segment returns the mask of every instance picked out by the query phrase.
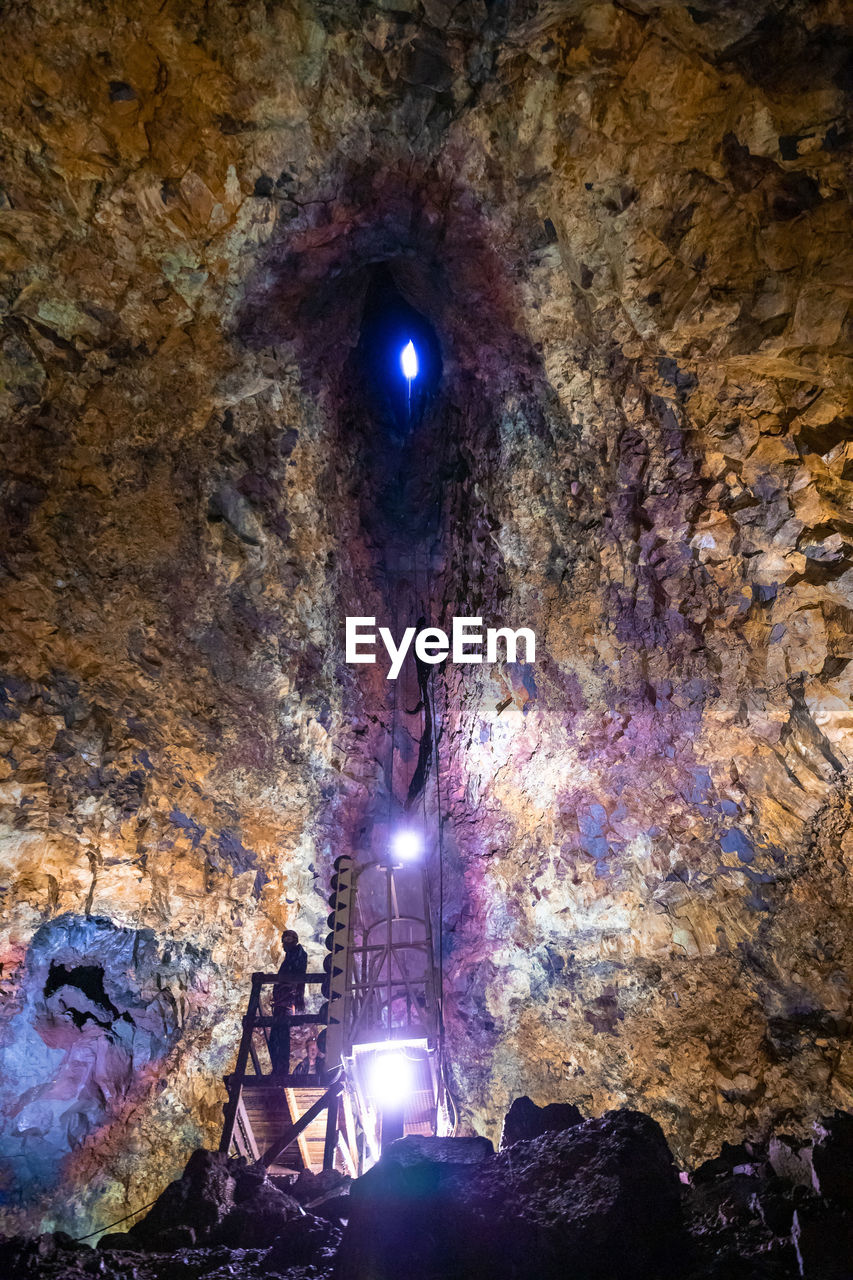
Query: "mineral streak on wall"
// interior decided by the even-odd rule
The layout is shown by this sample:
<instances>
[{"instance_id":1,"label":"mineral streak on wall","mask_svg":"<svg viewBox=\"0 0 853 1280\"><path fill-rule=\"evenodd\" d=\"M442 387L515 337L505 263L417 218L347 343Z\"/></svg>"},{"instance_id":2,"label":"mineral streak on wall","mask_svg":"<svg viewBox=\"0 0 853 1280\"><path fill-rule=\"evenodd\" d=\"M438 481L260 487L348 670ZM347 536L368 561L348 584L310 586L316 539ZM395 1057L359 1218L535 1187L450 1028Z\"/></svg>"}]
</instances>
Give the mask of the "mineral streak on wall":
<instances>
[{"instance_id":1,"label":"mineral streak on wall","mask_svg":"<svg viewBox=\"0 0 853 1280\"><path fill-rule=\"evenodd\" d=\"M55 1225L81 1233L152 1200L196 1145L215 1143L250 972L276 964L280 928L296 926L319 961L331 860L370 827L387 790L390 707L383 671L343 663L344 616L382 614L390 599L386 496L399 475L429 579L406 598L429 601L435 626L467 614L536 631L537 664L435 669L445 853L444 963L449 1046L465 1123L491 1135L512 1096L575 1102L589 1115L626 1102L653 1113L685 1162L781 1118L787 1124L852 1101L850 811L853 449L849 415L849 65L841 0L523 4L176 3L107 0L54 6L20 3L4 12L0 116L0 386L5 534L2 545L0 1186L8 1226ZM409 446L382 444L359 340L380 264L438 338L442 379ZM428 817L437 820L432 758Z\"/></svg>"}]
</instances>

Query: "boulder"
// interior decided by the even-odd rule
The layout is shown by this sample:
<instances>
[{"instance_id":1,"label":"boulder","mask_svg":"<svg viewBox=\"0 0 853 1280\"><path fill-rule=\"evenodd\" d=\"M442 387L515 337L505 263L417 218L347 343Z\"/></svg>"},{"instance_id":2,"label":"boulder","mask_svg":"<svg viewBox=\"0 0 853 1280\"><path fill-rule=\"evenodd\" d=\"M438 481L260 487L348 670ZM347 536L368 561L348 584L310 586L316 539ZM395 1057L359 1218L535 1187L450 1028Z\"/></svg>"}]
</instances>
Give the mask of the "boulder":
<instances>
[{"instance_id":1,"label":"boulder","mask_svg":"<svg viewBox=\"0 0 853 1280\"><path fill-rule=\"evenodd\" d=\"M316 1174L306 1169L301 1172L284 1187L282 1178L271 1179L304 1207L321 1203L328 1198L348 1195L351 1182L350 1178L336 1170L323 1170Z\"/></svg>"},{"instance_id":2,"label":"boulder","mask_svg":"<svg viewBox=\"0 0 853 1280\"><path fill-rule=\"evenodd\" d=\"M40 1277L61 1275L71 1278L78 1274L82 1277L87 1272L92 1273L90 1264L95 1254L87 1244L75 1240L64 1232L43 1233L35 1238L13 1237L0 1237L0 1275L5 1280L36 1280Z\"/></svg>"},{"instance_id":3,"label":"boulder","mask_svg":"<svg viewBox=\"0 0 853 1280\"><path fill-rule=\"evenodd\" d=\"M825 1200L809 1197L794 1211L791 1235L802 1280L853 1280L853 1213Z\"/></svg>"},{"instance_id":4,"label":"boulder","mask_svg":"<svg viewBox=\"0 0 853 1280\"><path fill-rule=\"evenodd\" d=\"M103 1235L99 1238L96 1245L97 1249L105 1251L112 1250L122 1251L133 1250L139 1246L134 1244L133 1239L128 1232L112 1232Z\"/></svg>"},{"instance_id":5,"label":"boulder","mask_svg":"<svg viewBox=\"0 0 853 1280\"><path fill-rule=\"evenodd\" d=\"M494 1155L482 1139L406 1139L391 1146L374 1168L352 1185L350 1217L334 1275L340 1280L470 1280L487 1275L493 1280L594 1280L653 1280L669 1265L682 1243L678 1174L660 1127L648 1117L627 1110L516 1142Z\"/></svg>"},{"instance_id":6,"label":"boulder","mask_svg":"<svg viewBox=\"0 0 853 1280\"><path fill-rule=\"evenodd\" d=\"M392 1143L383 1154L382 1163L387 1168L393 1167L399 1169L429 1167L438 1169L451 1170L459 1166L469 1166L480 1165L494 1155L493 1145L488 1139L478 1136L452 1137L433 1137L417 1135L409 1135Z\"/></svg>"},{"instance_id":7,"label":"boulder","mask_svg":"<svg viewBox=\"0 0 853 1280\"><path fill-rule=\"evenodd\" d=\"M338 1222L347 1217L351 1178L335 1170L323 1170L316 1174L308 1170L302 1170L297 1177L286 1184L283 1178L271 1179L296 1200L306 1211L334 1222Z\"/></svg>"},{"instance_id":8,"label":"boulder","mask_svg":"<svg viewBox=\"0 0 853 1280\"><path fill-rule=\"evenodd\" d=\"M234 1206L206 1243L221 1244L233 1249L264 1248L272 1244L281 1234L286 1225L304 1216L304 1210L290 1197L268 1182L251 1197Z\"/></svg>"},{"instance_id":9,"label":"boulder","mask_svg":"<svg viewBox=\"0 0 853 1280\"><path fill-rule=\"evenodd\" d=\"M303 1210L295 1199L273 1183L262 1168L247 1165L244 1159L199 1149L190 1158L182 1176L167 1187L146 1216L126 1233L131 1248L163 1252L200 1245L224 1245L232 1249L268 1247L279 1236L285 1224L303 1215Z\"/></svg>"},{"instance_id":10,"label":"boulder","mask_svg":"<svg viewBox=\"0 0 853 1280\"><path fill-rule=\"evenodd\" d=\"M222 1154L204 1150L197 1150L190 1156L182 1176L168 1185L145 1217L131 1227L127 1233L134 1248L165 1250L177 1247L176 1237L192 1233L192 1239L181 1239L178 1244L193 1244L197 1240L211 1237L233 1207L235 1182L234 1174L236 1162Z\"/></svg>"},{"instance_id":11,"label":"boulder","mask_svg":"<svg viewBox=\"0 0 853 1280\"><path fill-rule=\"evenodd\" d=\"M850 1148L853 1120L842 1112L815 1125L813 1143L792 1133L771 1134L766 1144L751 1141L735 1146L725 1144L720 1155L697 1169L684 1193L685 1218L695 1248L689 1280L842 1280L853 1280L853 1203L851 1199Z\"/></svg>"},{"instance_id":12,"label":"boulder","mask_svg":"<svg viewBox=\"0 0 853 1280\"><path fill-rule=\"evenodd\" d=\"M540 1136L546 1132L564 1130L581 1123L583 1119L580 1111L574 1104L562 1103L552 1103L540 1108L529 1097L524 1096L514 1100L505 1116L500 1143L501 1149L520 1141Z\"/></svg>"},{"instance_id":13,"label":"boulder","mask_svg":"<svg viewBox=\"0 0 853 1280\"><path fill-rule=\"evenodd\" d=\"M266 1257L265 1266L268 1272L285 1272L290 1268L308 1266L317 1268L324 1273L331 1265L340 1245L342 1234L341 1228L327 1219L313 1214L305 1214L299 1218L287 1224L273 1243Z\"/></svg>"},{"instance_id":14,"label":"boulder","mask_svg":"<svg viewBox=\"0 0 853 1280\"><path fill-rule=\"evenodd\" d=\"M685 1189L684 1200L685 1219L693 1244L692 1267L683 1273L691 1280L754 1280L766 1276L771 1280L792 1280L800 1274L797 1268L797 1252L792 1236L795 1208L812 1194L801 1185L793 1189L771 1174L768 1166L739 1164L718 1168L713 1177L706 1176Z\"/></svg>"}]
</instances>

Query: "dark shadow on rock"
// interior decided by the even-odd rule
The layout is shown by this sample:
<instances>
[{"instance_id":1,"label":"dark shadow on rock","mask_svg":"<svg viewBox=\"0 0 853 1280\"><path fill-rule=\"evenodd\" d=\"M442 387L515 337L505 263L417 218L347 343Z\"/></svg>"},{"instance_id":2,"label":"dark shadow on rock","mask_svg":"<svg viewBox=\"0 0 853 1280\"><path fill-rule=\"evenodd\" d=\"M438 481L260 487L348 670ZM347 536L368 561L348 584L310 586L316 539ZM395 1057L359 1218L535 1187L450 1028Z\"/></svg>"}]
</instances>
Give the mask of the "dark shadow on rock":
<instances>
[{"instance_id":1,"label":"dark shadow on rock","mask_svg":"<svg viewBox=\"0 0 853 1280\"><path fill-rule=\"evenodd\" d=\"M520 1141L540 1136L547 1132L564 1130L581 1123L583 1118L578 1108L574 1104L552 1103L542 1107L537 1106L528 1096L515 1099L505 1117L500 1143L501 1149Z\"/></svg>"},{"instance_id":2,"label":"dark shadow on rock","mask_svg":"<svg viewBox=\"0 0 853 1280\"><path fill-rule=\"evenodd\" d=\"M328 1216L307 1211L296 1197L290 1194L284 1179L271 1179L262 1167L210 1151L198 1150L191 1155L183 1174L166 1188L145 1218L125 1233L103 1236L98 1246L103 1250L127 1249L163 1253L200 1247L224 1247L231 1250L273 1249L277 1265L309 1265L330 1258L340 1242L340 1228L333 1223L334 1213ZM297 1181L300 1198L309 1200L313 1208L321 1208L330 1195L340 1200L349 1181L337 1173L315 1176L305 1173Z\"/></svg>"}]
</instances>

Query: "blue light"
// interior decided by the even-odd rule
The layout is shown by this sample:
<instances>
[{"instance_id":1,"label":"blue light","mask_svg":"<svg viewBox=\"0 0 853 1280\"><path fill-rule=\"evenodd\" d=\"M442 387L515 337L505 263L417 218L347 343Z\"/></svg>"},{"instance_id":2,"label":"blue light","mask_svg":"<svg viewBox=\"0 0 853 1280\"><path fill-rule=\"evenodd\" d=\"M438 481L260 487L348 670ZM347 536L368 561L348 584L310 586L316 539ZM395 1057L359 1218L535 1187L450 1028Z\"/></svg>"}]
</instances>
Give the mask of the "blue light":
<instances>
[{"instance_id":1,"label":"blue light","mask_svg":"<svg viewBox=\"0 0 853 1280\"><path fill-rule=\"evenodd\" d=\"M406 862L416 860L422 852L422 841L419 834L415 831L410 829L401 829L396 832L392 840L392 848L395 855L402 861Z\"/></svg>"},{"instance_id":2,"label":"blue light","mask_svg":"<svg viewBox=\"0 0 853 1280\"><path fill-rule=\"evenodd\" d=\"M403 374L409 383L418 376L419 366L417 354L413 343L410 339L407 344L402 350L400 357L400 361Z\"/></svg>"}]
</instances>

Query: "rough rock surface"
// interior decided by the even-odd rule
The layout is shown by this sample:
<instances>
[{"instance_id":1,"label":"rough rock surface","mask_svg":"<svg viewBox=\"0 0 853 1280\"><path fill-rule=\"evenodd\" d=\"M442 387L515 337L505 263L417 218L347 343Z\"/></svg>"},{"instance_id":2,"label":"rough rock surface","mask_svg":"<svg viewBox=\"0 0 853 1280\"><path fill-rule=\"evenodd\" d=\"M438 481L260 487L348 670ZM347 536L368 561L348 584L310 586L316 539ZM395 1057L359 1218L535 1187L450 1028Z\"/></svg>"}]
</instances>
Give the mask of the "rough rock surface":
<instances>
[{"instance_id":1,"label":"rough rock surface","mask_svg":"<svg viewBox=\"0 0 853 1280\"><path fill-rule=\"evenodd\" d=\"M69 1280L92 1273L123 1280L168 1280L172 1275L193 1277L238 1276L246 1280L268 1276L297 1280L328 1275L341 1241L341 1226L322 1213L324 1204L347 1197L348 1180L333 1172L315 1176L305 1172L294 1182L268 1177L263 1170L212 1151L195 1150L181 1176L166 1188L145 1217L126 1232L102 1234L96 1250L60 1232L29 1239L0 1240L0 1263L8 1280L24 1280L28 1277L65 1277Z\"/></svg>"},{"instance_id":2,"label":"rough rock surface","mask_svg":"<svg viewBox=\"0 0 853 1280\"><path fill-rule=\"evenodd\" d=\"M694 1174L684 1200L685 1220L694 1242L695 1276L736 1280L752 1277L813 1277L817 1280L847 1280L853 1273L853 1205L849 1192L849 1172L853 1155L852 1117L838 1113L818 1124L810 1140L787 1135L772 1135L767 1143L727 1144L720 1156L703 1164Z\"/></svg>"},{"instance_id":3,"label":"rough rock surface","mask_svg":"<svg viewBox=\"0 0 853 1280\"><path fill-rule=\"evenodd\" d=\"M201 1150L193 1154L182 1177L164 1192L147 1218L128 1234L103 1236L96 1251L61 1234L0 1241L0 1265L11 1280L79 1280L94 1273L108 1280L169 1280L174 1277L310 1280L541 1280L569 1275L580 1280L658 1280L663 1274L685 1280L848 1280L853 1272L853 1217L849 1189L853 1144L853 1117L839 1112L815 1125L809 1140L776 1133L765 1143L726 1144L721 1154L680 1179L659 1126L647 1116L626 1110L518 1141L497 1154L484 1138L406 1138L391 1145L377 1165L348 1189L339 1175L303 1176L283 1188L242 1162ZM324 1207L343 1205L344 1231L324 1220ZM300 1201L310 1212L293 1214Z\"/></svg>"},{"instance_id":4,"label":"rough rock surface","mask_svg":"<svg viewBox=\"0 0 853 1280\"><path fill-rule=\"evenodd\" d=\"M850 771L853 589L849 388L849 46L841 0L394 3L19 2L4 12L0 118L0 425L3 468L0 742L2 921L0 928L0 1176L6 1228L92 1230L148 1203L199 1144L215 1145L250 971L271 967L281 926L297 925L319 961L328 873L339 849L380 839L390 789L420 805L436 831L440 782L447 1043L463 1120L494 1138L511 1097L564 1098L592 1114L626 1104L652 1113L681 1159L698 1161L729 1141L764 1138L778 1116L790 1133L853 1096ZM410 681L395 721L384 670L343 664L346 613L403 621L416 607L438 624L460 614L536 629L537 665L447 666L433 673L436 754ZM388 442L388 411L363 371L362 309L381 263L438 335L443 375L413 440Z\"/></svg>"},{"instance_id":5,"label":"rough rock surface","mask_svg":"<svg viewBox=\"0 0 853 1280\"><path fill-rule=\"evenodd\" d=\"M193 1154L181 1178L170 1184L144 1219L126 1233L126 1243L157 1251L165 1251L179 1244L226 1244L232 1247L262 1247L271 1243L283 1225L304 1215L297 1201L272 1184L263 1169L247 1168L243 1162L201 1149ZM191 1233L190 1238L174 1240L175 1233Z\"/></svg>"},{"instance_id":6,"label":"rough rock surface","mask_svg":"<svg viewBox=\"0 0 853 1280\"><path fill-rule=\"evenodd\" d=\"M646 1116L626 1111L518 1143L495 1156L481 1151L476 1159L455 1159L447 1139L403 1139L391 1146L379 1163L352 1186L349 1222L335 1272L336 1280L396 1280L407 1274L428 1280L467 1280L488 1275L500 1280L530 1276L550 1280L570 1274L581 1280L600 1280L618 1275L628 1280L657 1276L674 1260L681 1238L678 1176L660 1127ZM438 1143L438 1159L434 1158L429 1144Z\"/></svg>"}]
</instances>

